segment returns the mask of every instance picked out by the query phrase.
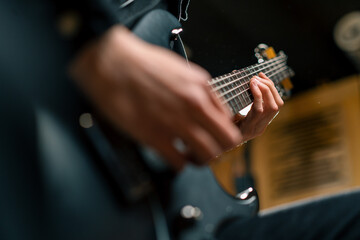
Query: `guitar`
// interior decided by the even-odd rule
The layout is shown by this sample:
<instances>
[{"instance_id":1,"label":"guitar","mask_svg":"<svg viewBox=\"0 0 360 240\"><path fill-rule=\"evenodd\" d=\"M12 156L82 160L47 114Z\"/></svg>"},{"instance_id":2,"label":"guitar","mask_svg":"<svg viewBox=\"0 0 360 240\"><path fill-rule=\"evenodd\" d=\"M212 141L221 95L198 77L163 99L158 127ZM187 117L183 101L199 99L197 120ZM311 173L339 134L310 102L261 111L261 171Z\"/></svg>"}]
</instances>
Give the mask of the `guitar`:
<instances>
[{"instance_id":1,"label":"guitar","mask_svg":"<svg viewBox=\"0 0 360 240\"><path fill-rule=\"evenodd\" d=\"M212 238L213 234L228 220L241 217L247 218L256 214L258 210L258 202L256 191L250 186L235 196L226 193L216 180L211 169L207 167L188 166L180 173L166 175L153 170L145 163L137 145L127 137L115 132L99 118L95 118L92 110L72 81L64 81L63 69L58 67L59 62L52 59L52 67L41 69L41 75L47 90L34 107L34 113L36 121L36 145L39 149L39 160L35 163L39 164L44 193L39 197L44 201L42 214L44 221L41 226L50 236L44 239L112 239L125 237L129 239L163 239L159 235L167 235L176 240ZM254 66L209 81L233 108L234 113L243 106L251 103L251 95L247 88L248 81L259 69L280 83L282 77L291 75L285 64L286 58L281 53L279 58L264 61ZM167 48L176 49L176 44L171 45L174 38L173 30L181 27L177 19L168 12L161 10L153 10L144 15L131 30L145 41ZM47 59L48 55L45 51L37 51L41 59ZM60 48L55 51L61 57L63 48Z\"/></svg>"},{"instance_id":2,"label":"guitar","mask_svg":"<svg viewBox=\"0 0 360 240\"><path fill-rule=\"evenodd\" d=\"M167 202L164 207L166 215L167 226L170 230L170 235L177 239L196 239L211 238L212 234L225 222L234 217L246 217L253 216L258 210L258 201L255 189L250 186L242 192L232 195L228 194L217 181L210 168L204 167L200 168L188 165L180 174L173 175L171 180L167 179L162 181L169 181L171 185L167 193ZM85 130L99 153L125 199L129 202L136 202L152 194L156 188L154 181L154 175L142 158L139 154L131 151L135 146L125 137L114 136L112 129L100 124L94 124ZM251 105L253 98L249 88L250 79L260 72L265 73L275 84L281 96L286 97L289 93L291 86L288 78L294 74L286 64L287 56L281 52L277 55L272 49L263 44L256 47L256 54L260 63L211 79L209 83L213 89L231 109L233 114L237 114ZM145 15L132 29L133 33L147 42L170 49L176 49L174 40L177 36L174 30L181 27L177 19L167 12L162 10L153 10Z\"/></svg>"},{"instance_id":3,"label":"guitar","mask_svg":"<svg viewBox=\"0 0 360 240\"><path fill-rule=\"evenodd\" d=\"M33 4L26 4L22 1L12 1L12 5L27 11L19 11L15 8L5 8L5 20L9 18L16 28L9 30L4 39L3 49L7 49L2 56L2 70L6 70L2 76L11 87L2 88L5 96L10 96L14 105L5 97L2 106L11 117L3 116L5 132L2 150L5 154L2 171L4 179L1 186L5 192L1 202L4 218L4 227L11 236L39 239L124 239L161 239L162 231L168 229L171 237L178 239L199 239L210 238L222 224L232 218L253 216L258 211L258 203L255 190L250 186L235 197L226 193L215 179L210 168L189 166L179 174L168 177L152 171L143 161L137 145L125 136L115 133L106 125L101 124L101 119L92 117L92 109L79 90L67 77L64 70L71 55L68 41L59 41L59 34L47 17L54 11L51 1L40 1ZM177 19L166 11L154 10L144 15L132 29L134 33L146 41L167 48L176 49L176 43L172 48L173 30L181 27ZM234 108L234 113L242 106L251 103L251 94L244 88L251 74L256 74L256 66L211 81L218 90ZM265 58L263 64L257 66L274 78L283 74L288 75L286 68L276 60L269 62ZM157 186L159 182L170 186L161 192ZM232 97L228 89L234 86L238 97ZM22 98L23 90L31 96ZM266 63L270 63L268 70L264 70ZM29 44L23 44L25 39Z\"/></svg>"}]
</instances>

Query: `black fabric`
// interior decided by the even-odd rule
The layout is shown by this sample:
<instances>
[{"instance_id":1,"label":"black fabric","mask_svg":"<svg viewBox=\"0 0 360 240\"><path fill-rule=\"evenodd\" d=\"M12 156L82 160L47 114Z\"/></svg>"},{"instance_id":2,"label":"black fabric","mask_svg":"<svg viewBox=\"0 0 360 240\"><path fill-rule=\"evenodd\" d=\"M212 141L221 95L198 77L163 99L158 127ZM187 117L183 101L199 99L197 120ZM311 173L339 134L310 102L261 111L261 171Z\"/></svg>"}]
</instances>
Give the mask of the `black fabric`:
<instances>
[{"instance_id":1,"label":"black fabric","mask_svg":"<svg viewBox=\"0 0 360 240\"><path fill-rule=\"evenodd\" d=\"M39 0L15 0L3 2L0 11L0 27L1 31L0 44L0 171L0 209L2 214L0 218L0 239L8 240L47 239L123 239L155 239L153 220L148 201L141 201L135 205L129 206L121 203L118 196L105 175L96 164L100 159L83 139L83 130L79 125L79 116L87 110L82 107L82 98L72 80L68 77L67 68L76 51L90 40L100 35L110 27L121 22L117 10L108 9L111 3L100 0L61 1ZM75 36L63 36L58 27L59 19L70 10L80 15L81 23L79 31Z\"/></svg>"},{"instance_id":2,"label":"black fabric","mask_svg":"<svg viewBox=\"0 0 360 240\"><path fill-rule=\"evenodd\" d=\"M284 239L301 240L310 240L321 239L325 240L344 239L360 239L360 191L358 190L352 192L312 201L306 203L291 207L268 214L248 219L243 219L239 218L229 222L219 230L217 235L219 240L246 239L262 239L275 239L280 240Z\"/></svg>"},{"instance_id":3,"label":"black fabric","mask_svg":"<svg viewBox=\"0 0 360 240\"><path fill-rule=\"evenodd\" d=\"M71 42L73 47L73 52L75 52L87 42L99 36L115 24L121 24L126 26L131 29L138 19L147 12L156 8L166 8L166 2L159 0L136 0L122 8L121 6L126 1L112 0L78 0L74 1L68 0L55 0L54 4L56 15L58 19L69 13L74 14L78 17L79 23L79 31L75 32L75 34L70 36L66 36L67 40Z\"/></svg>"}]
</instances>

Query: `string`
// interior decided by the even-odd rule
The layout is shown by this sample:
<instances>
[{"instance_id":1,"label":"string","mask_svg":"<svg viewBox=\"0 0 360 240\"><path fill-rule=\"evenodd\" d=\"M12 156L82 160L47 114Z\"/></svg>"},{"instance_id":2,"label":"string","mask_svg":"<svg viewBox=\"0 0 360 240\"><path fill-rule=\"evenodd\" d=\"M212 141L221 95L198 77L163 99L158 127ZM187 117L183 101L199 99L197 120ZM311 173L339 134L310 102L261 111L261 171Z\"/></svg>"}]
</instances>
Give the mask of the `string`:
<instances>
[{"instance_id":1,"label":"string","mask_svg":"<svg viewBox=\"0 0 360 240\"><path fill-rule=\"evenodd\" d=\"M217 77L211 80L210 84L212 84L214 85L218 83L231 77L237 77L242 73L243 73L246 68L245 68L238 70L232 73ZM277 57L264 62L250 66L249 68L252 67L261 67L270 63L270 64L279 60L280 60L286 56L279 56ZM247 75L243 76L245 77L249 76Z\"/></svg>"},{"instance_id":2,"label":"string","mask_svg":"<svg viewBox=\"0 0 360 240\"><path fill-rule=\"evenodd\" d=\"M242 71L246 68L238 70L237 71L231 74L229 74L217 77L213 79L211 79L211 82L208 82L212 85L213 85L221 81L229 78L235 76L239 76ZM262 66L270 63L270 64L280 60L287 57L283 54L279 56L271 59L262 63L253 65L248 68L252 67L253 68L258 66ZM246 77L250 75L251 74L243 76Z\"/></svg>"},{"instance_id":3,"label":"string","mask_svg":"<svg viewBox=\"0 0 360 240\"><path fill-rule=\"evenodd\" d=\"M268 69L272 67L272 66L276 67L286 66L284 65L286 65L285 60L279 63L275 63L271 64L271 66L268 66L264 68L260 69L257 70L252 73L251 76L255 75L260 72L261 72L265 69ZM250 73L249 75L232 80L234 81L227 82L227 83L223 85L218 87L219 88L213 88L214 91L219 91L217 90L223 89L227 86L236 82L238 82L244 79L245 78L249 78ZM244 82L236 87L228 90L224 92L220 92L222 93L218 95L222 96L221 97L236 90L237 89L247 84L250 80L250 78L248 81Z\"/></svg>"},{"instance_id":4,"label":"string","mask_svg":"<svg viewBox=\"0 0 360 240\"><path fill-rule=\"evenodd\" d=\"M269 74L268 74L270 72L274 70L267 71L265 74L267 74L269 78L274 76L275 75L280 74L280 73L285 71L289 68L286 66L283 67L279 69L276 69L276 72ZM247 88L235 95L234 95L230 98L229 98L222 102L224 103L228 103L233 99L236 97L237 97L246 92L248 92L248 91L250 88L249 87ZM251 94L250 92L248 96L252 95Z\"/></svg>"},{"instance_id":5,"label":"string","mask_svg":"<svg viewBox=\"0 0 360 240\"><path fill-rule=\"evenodd\" d=\"M237 97L246 92L250 93L249 94L249 96L252 94L247 91L250 89L249 87L245 89L237 94L232 96L232 97L225 100L224 103L227 103L236 97ZM276 74L280 74L280 72L282 72L288 69L288 68L289 67L285 66L279 69L277 69L275 73L269 74L268 78L269 76L269 78L275 75ZM267 73L270 72L269 70Z\"/></svg>"}]
</instances>

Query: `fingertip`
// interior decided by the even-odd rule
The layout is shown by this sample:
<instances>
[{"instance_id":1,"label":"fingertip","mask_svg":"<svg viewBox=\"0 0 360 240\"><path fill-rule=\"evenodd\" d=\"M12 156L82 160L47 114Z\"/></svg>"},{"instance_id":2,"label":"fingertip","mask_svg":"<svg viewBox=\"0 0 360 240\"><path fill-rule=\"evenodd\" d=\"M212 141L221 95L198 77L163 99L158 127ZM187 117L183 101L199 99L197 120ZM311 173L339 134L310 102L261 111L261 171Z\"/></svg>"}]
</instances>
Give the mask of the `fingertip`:
<instances>
[{"instance_id":1,"label":"fingertip","mask_svg":"<svg viewBox=\"0 0 360 240\"><path fill-rule=\"evenodd\" d=\"M267 75L262 72L260 72L259 75L259 77L269 80L270 80L267 76Z\"/></svg>"},{"instance_id":2,"label":"fingertip","mask_svg":"<svg viewBox=\"0 0 360 240\"><path fill-rule=\"evenodd\" d=\"M256 77L254 77L251 82L251 85L255 86L253 87L258 87L259 81Z\"/></svg>"},{"instance_id":3,"label":"fingertip","mask_svg":"<svg viewBox=\"0 0 360 240\"><path fill-rule=\"evenodd\" d=\"M251 86L250 87L253 94L254 95L261 95L262 87L263 83L262 85L262 82L256 79L255 79L251 82Z\"/></svg>"},{"instance_id":4,"label":"fingertip","mask_svg":"<svg viewBox=\"0 0 360 240\"><path fill-rule=\"evenodd\" d=\"M265 78L266 76L262 71L261 73L260 71L259 76Z\"/></svg>"}]
</instances>

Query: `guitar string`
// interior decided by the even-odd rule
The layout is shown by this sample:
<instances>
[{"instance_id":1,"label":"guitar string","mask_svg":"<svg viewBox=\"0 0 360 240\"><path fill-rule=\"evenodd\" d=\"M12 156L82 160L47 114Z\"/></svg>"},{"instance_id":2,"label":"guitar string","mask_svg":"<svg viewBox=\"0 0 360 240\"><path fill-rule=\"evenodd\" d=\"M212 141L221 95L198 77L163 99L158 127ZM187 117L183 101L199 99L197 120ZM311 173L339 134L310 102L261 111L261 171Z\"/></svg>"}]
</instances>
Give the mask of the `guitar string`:
<instances>
[{"instance_id":1,"label":"guitar string","mask_svg":"<svg viewBox=\"0 0 360 240\"><path fill-rule=\"evenodd\" d=\"M221 92L217 91L217 95L220 97L226 97L227 94L231 94L232 95L237 92L240 87L240 89L242 88L249 83L250 79L250 75L245 77L235 79L224 86L220 88L214 89L216 90L223 89L227 90L225 92ZM251 77L255 75L260 72L264 72L264 70L272 69L272 70L283 66L287 64L285 63L276 63L278 64L273 64L269 65L266 67L258 70L251 73ZM234 88L229 89L227 86L234 83L238 83L238 82L242 83L238 85ZM244 82L240 82L245 78L249 79L248 80ZM225 88L226 87L228 88Z\"/></svg>"},{"instance_id":2,"label":"guitar string","mask_svg":"<svg viewBox=\"0 0 360 240\"><path fill-rule=\"evenodd\" d=\"M241 95L242 94L246 92L248 92L249 97L251 95L253 95L247 91L250 89L249 87L247 88L235 95L231 96L231 98L225 99L224 103L227 103L236 97ZM277 74L281 74L280 73L285 71L289 69L288 66L285 66L281 68L276 70L276 72L270 74L269 77L269 78L272 77ZM270 72L272 71L269 71L266 73Z\"/></svg>"},{"instance_id":3,"label":"guitar string","mask_svg":"<svg viewBox=\"0 0 360 240\"><path fill-rule=\"evenodd\" d=\"M248 92L244 97L244 91L243 91L238 94L232 95L232 97L226 101L234 111L235 112L239 112L236 110L240 110L239 111L248 103L250 104L253 100L249 97L251 96ZM253 76L254 75L259 72L264 70L265 69L271 69L272 71L280 66L284 66L286 64L280 64L277 62L284 62L287 60L282 58L286 57L287 56L285 55L281 55L280 59L278 59L272 63L269 64L269 61L266 62L267 65L265 67L256 69L258 70L246 75L239 78L234 79L234 81L230 81L230 83L227 83L226 86L234 82L236 82L240 81L245 78L249 78L249 75ZM237 89L241 87L242 88L246 85L247 85L249 81L246 81L246 82L242 84L237 86L236 89L228 89L231 90L221 94L221 96L225 96L227 94L238 91ZM244 70L242 69L236 72L241 72L241 70L243 74ZM224 77L229 78L229 74ZM238 73L236 77L240 76L239 75ZM238 97L242 95L242 98ZM248 88L244 90L247 91ZM278 65L279 66L274 66L274 65ZM266 74L270 71L267 71ZM256 66L258 67L258 65L254 65ZM219 95L219 93L216 94Z\"/></svg>"},{"instance_id":4,"label":"guitar string","mask_svg":"<svg viewBox=\"0 0 360 240\"><path fill-rule=\"evenodd\" d=\"M227 74L214 78L209 81L210 84L215 84L230 77L237 76L239 76L239 73L245 72L243 71L247 69L246 68L242 68L244 69L237 70L233 73ZM286 60L287 56L285 55L280 55L280 56L273 58L262 63L252 65L247 68L253 67L252 68L256 66L261 66L278 61L285 58ZM250 75L248 74L249 75L244 75L246 76Z\"/></svg>"},{"instance_id":5,"label":"guitar string","mask_svg":"<svg viewBox=\"0 0 360 240\"><path fill-rule=\"evenodd\" d=\"M212 84L215 84L226 79L230 77L237 76L239 76L239 74L244 72L247 68L242 68L242 69L237 70L232 73L225 74L221 76L219 76L210 80L211 85ZM272 63L287 57L286 55L280 55L280 56L273 58L264 62L252 65L248 67L248 68L258 66L256 67L261 67L267 64Z\"/></svg>"},{"instance_id":6,"label":"guitar string","mask_svg":"<svg viewBox=\"0 0 360 240\"><path fill-rule=\"evenodd\" d=\"M224 101L222 101L223 105L225 103L229 105L232 109L234 113L236 113L240 111L247 106L253 102L252 95L250 91L249 90L250 85L248 83L247 86L240 92L234 95L232 95L228 98L224 98ZM270 70L265 72L268 76L269 77L274 77L278 78L280 74L286 75L286 77L290 76L289 72L285 72L286 70L288 71L289 70L288 66L284 65L283 66L283 67L279 69L279 68ZM283 78L285 78L284 75ZM278 76L273 76L276 75Z\"/></svg>"},{"instance_id":7,"label":"guitar string","mask_svg":"<svg viewBox=\"0 0 360 240\"><path fill-rule=\"evenodd\" d=\"M222 88L227 86L237 81L238 80L243 80L241 79L252 77L254 74L264 70L285 62L286 62L286 59L279 59L276 61L269 63L268 61L266 65L261 68L254 66L256 67L249 67L245 69L246 68L237 71L239 72L235 75L231 75L227 76L220 81L224 81L223 85L219 85L218 86L219 82L218 80L216 83L209 83L212 84L212 88L216 91L221 90ZM225 81L226 80L230 79L233 78L233 80L228 82L225 82ZM253 72L248 73L245 71L250 71L252 70ZM256 69L255 71L254 73L254 69ZM245 76L244 74L245 72Z\"/></svg>"},{"instance_id":8,"label":"guitar string","mask_svg":"<svg viewBox=\"0 0 360 240\"><path fill-rule=\"evenodd\" d=\"M240 110L239 111L248 103L250 104L253 100L249 97L251 96L248 92L244 97L244 91L243 91L238 94L232 95L232 97L225 103L229 103L230 107L235 111L233 112L239 112L236 110ZM275 63L269 64L269 62L268 64L269 60L267 66L261 69L261 68L251 74L254 75L258 72L262 71L265 69L270 69L273 71L279 67L278 65L277 68L276 68L272 65L277 65ZM224 96L234 91L236 92L238 88L243 87L248 84L249 80L234 89L228 89L231 90L226 92L221 95ZM246 77L250 77L248 75L241 77L240 80ZM283 61L281 59L277 61L283 62L287 59ZM277 64L281 66L282 66L286 65L284 64ZM239 79L235 79L235 81L238 81ZM267 71L266 73L267 75L269 71ZM242 95L242 98L238 97ZM218 92L217 95L219 95ZM272 68L269 67L271 66ZM246 88L245 91L247 90Z\"/></svg>"},{"instance_id":9,"label":"guitar string","mask_svg":"<svg viewBox=\"0 0 360 240\"><path fill-rule=\"evenodd\" d=\"M230 99L223 101L222 100L222 104L226 104L230 107L234 114L236 114L249 105L253 102L253 99L251 97L252 95L248 88L238 95L244 94L244 92L247 93L247 97L249 101L244 101L246 102L241 101L239 102L234 99ZM278 78L282 73L282 78L285 78L290 76L292 74L289 72L289 68L286 66L282 68L271 74L269 74L269 77L276 77Z\"/></svg>"},{"instance_id":10,"label":"guitar string","mask_svg":"<svg viewBox=\"0 0 360 240\"><path fill-rule=\"evenodd\" d=\"M251 77L265 70L265 69L269 69L272 67L280 67L286 65L285 60L278 63L274 63L265 67L261 69L259 69L251 73L251 75L246 76L234 79L221 86L218 86L218 88L213 88L213 92L214 91L220 92L218 90L227 89L224 88L234 83L239 82L244 79L246 78L250 78L247 80L249 81L243 82L235 88L229 89L226 90L228 91L222 92L221 92L220 96L223 96L243 86L249 82Z\"/></svg>"},{"instance_id":11,"label":"guitar string","mask_svg":"<svg viewBox=\"0 0 360 240\"><path fill-rule=\"evenodd\" d=\"M223 104L225 103L229 103L230 101L236 97L237 97L246 92L248 92L248 91L250 88L249 87L247 88L235 95L231 96L231 98L225 99L224 98ZM276 70L276 72L269 74L269 78L274 76L275 75L280 74L280 73L285 71L289 69L288 66L285 66L281 68ZM271 70L266 73L273 71ZM248 98L251 94L252 95L250 92Z\"/></svg>"}]
</instances>

